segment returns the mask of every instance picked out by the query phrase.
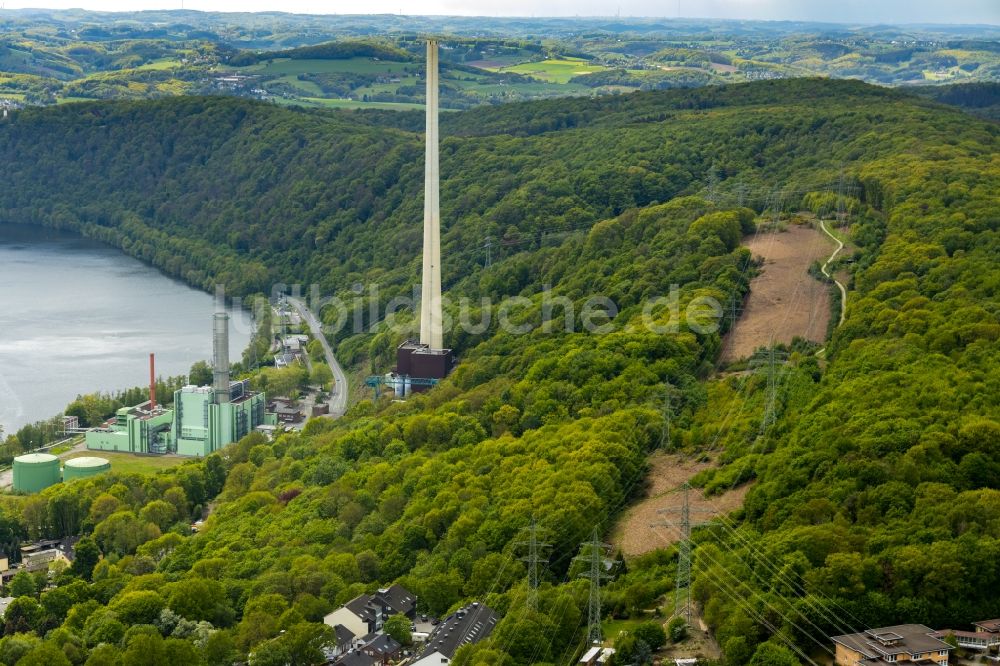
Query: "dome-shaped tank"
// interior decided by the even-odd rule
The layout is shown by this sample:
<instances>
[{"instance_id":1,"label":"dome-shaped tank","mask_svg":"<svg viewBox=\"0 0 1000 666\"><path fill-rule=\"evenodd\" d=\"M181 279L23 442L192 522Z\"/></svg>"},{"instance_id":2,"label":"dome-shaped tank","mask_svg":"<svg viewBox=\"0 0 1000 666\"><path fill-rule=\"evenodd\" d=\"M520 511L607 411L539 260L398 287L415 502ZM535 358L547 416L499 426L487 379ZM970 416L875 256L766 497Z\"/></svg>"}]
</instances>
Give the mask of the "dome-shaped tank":
<instances>
[{"instance_id":1,"label":"dome-shaped tank","mask_svg":"<svg viewBox=\"0 0 1000 666\"><path fill-rule=\"evenodd\" d=\"M111 464L106 458L85 456L67 460L63 467L63 480L66 481L94 476L111 470Z\"/></svg>"},{"instance_id":2,"label":"dome-shaped tank","mask_svg":"<svg viewBox=\"0 0 1000 666\"><path fill-rule=\"evenodd\" d=\"M30 453L21 456L15 457L13 461L13 490L23 492L37 492L45 488L60 482L60 470L58 457L44 453Z\"/></svg>"}]
</instances>

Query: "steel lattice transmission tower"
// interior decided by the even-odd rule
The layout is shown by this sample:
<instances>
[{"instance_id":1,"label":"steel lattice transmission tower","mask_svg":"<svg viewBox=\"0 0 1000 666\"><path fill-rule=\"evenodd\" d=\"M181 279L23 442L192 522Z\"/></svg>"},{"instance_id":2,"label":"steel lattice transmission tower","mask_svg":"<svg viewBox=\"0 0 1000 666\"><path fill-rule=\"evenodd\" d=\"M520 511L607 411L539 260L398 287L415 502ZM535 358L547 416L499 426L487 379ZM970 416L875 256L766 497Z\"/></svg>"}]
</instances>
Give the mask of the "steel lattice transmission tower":
<instances>
[{"instance_id":1,"label":"steel lattice transmission tower","mask_svg":"<svg viewBox=\"0 0 1000 666\"><path fill-rule=\"evenodd\" d=\"M588 566L586 571L580 573L580 577L588 579L590 583L590 589L588 605L588 640L591 645L600 645L603 640L603 636L601 624L601 602L600 589L601 581L611 577L606 568L607 556L611 549L611 545L601 542L598 529L595 525L591 540L580 545L586 554L578 556L574 559L586 562Z\"/></svg>"},{"instance_id":2,"label":"steel lattice transmission tower","mask_svg":"<svg viewBox=\"0 0 1000 666\"><path fill-rule=\"evenodd\" d=\"M527 539L516 543L520 546L527 548L526 556L519 558L528 564L528 593L526 599L526 605L531 610L538 611L539 564L543 559L542 551L550 546L550 544L539 542L538 537L539 528L534 518L530 525L521 531L527 532ZM544 562L548 559L546 555Z\"/></svg>"},{"instance_id":3,"label":"steel lattice transmission tower","mask_svg":"<svg viewBox=\"0 0 1000 666\"><path fill-rule=\"evenodd\" d=\"M683 616L688 624L691 625L693 608L691 593L691 573L692 553L691 532L693 526L702 526L708 524L701 522L693 524L691 518L691 513L715 513L710 509L692 508L690 504L691 485L686 482L680 487L683 494L683 502L680 507L657 510L659 514L677 514L679 520L666 520L652 527L673 527L679 530L681 538L678 544L678 565L675 589L675 601L674 616Z\"/></svg>"},{"instance_id":4,"label":"steel lattice transmission tower","mask_svg":"<svg viewBox=\"0 0 1000 666\"><path fill-rule=\"evenodd\" d=\"M668 451L672 445L672 437L671 428L674 411L673 399L676 389L669 381L664 383L663 396L663 400L661 406L661 410L664 420L663 428L661 433L660 448Z\"/></svg>"},{"instance_id":5,"label":"steel lattice transmission tower","mask_svg":"<svg viewBox=\"0 0 1000 666\"><path fill-rule=\"evenodd\" d=\"M751 361L750 366L758 372L766 375L766 405L760 428L761 435L777 420L777 398L780 375L784 372L784 365L788 357L787 352L777 349L772 341L763 359L758 358Z\"/></svg>"}]
</instances>

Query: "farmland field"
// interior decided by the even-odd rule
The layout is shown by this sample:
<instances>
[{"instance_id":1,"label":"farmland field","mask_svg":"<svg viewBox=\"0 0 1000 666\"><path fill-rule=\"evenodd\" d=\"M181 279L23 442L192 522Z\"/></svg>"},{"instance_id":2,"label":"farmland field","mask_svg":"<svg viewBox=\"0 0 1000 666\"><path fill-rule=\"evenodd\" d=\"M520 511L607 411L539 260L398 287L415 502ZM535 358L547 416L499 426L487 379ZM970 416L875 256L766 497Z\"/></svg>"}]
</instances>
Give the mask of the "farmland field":
<instances>
[{"instance_id":1,"label":"farmland field","mask_svg":"<svg viewBox=\"0 0 1000 666\"><path fill-rule=\"evenodd\" d=\"M573 77L582 74L605 71L606 67L591 63L587 60L563 58L565 59L550 59L538 62L525 63L503 68L499 71L509 72L531 76L536 78L555 83L566 84Z\"/></svg>"}]
</instances>

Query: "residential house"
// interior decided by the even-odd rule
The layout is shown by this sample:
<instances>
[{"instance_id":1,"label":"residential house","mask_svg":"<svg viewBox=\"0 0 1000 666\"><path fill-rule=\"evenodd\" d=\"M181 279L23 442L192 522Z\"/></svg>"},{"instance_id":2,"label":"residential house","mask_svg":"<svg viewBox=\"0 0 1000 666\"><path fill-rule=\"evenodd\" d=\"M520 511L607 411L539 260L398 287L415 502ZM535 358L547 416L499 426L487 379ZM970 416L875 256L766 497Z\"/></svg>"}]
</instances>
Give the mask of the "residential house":
<instances>
[{"instance_id":1,"label":"residential house","mask_svg":"<svg viewBox=\"0 0 1000 666\"><path fill-rule=\"evenodd\" d=\"M987 650L991 648L1000 647L1000 619L979 621L973 623L974 631L945 629L935 632L935 636L943 640L950 635L955 637L958 647L976 650Z\"/></svg>"},{"instance_id":2,"label":"residential house","mask_svg":"<svg viewBox=\"0 0 1000 666\"><path fill-rule=\"evenodd\" d=\"M477 601L460 609L443 620L429 637L423 650L409 666L442 666L450 663L459 647L468 644L473 644L483 640L491 634L498 620L493 610Z\"/></svg>"},{"instance_id":3,"label":"residential house","mask_svg":"<svg viewBox=\"0 0 1000 666\"><path fill-rule=\"evenodd\" d=\"M330 663L350 651L354 645L356 638L355 634L340 623L333 627L336 639L336 645L324 649L324 655Z\"/></svg>"},{"instance_id":4,"label":"residential house","mask_svg":"<svg viewBox=\"0 0 1000 666\"><path fill-rule=\"evenodd\" d=\"M329 664L334 664L337 666L376 666L377 662L374 658L361 652L359 649L356 648L334 661L326 662Z\"/></svg>"},{"instance_id":5,"label":"residential house","mask_svg":"<svg viewBox=\"0 0 1000 666\"><path fill-rule=\"evenodd\" d=\"M389 617L396 614L403 614L412 620L415 616L416 604L416 597L400 585L393 585L388 588L379 589L374 595L363 594L353 599L343 606L324 617L324 623L335 628L340 624L357 637L364 637L381 630L384 622Z\"/></svg>"},{"instance_id":6,"label":"residential house","mask_svg":"<svg viewBox=\"0 0 1000 666\"><path fill-rule=\"evenodd\" d=\"M54 563L59 563L68 567L73 563L76 543L80 537L68 537L63 539L51 540L44 540L20 546L21 563L9 568L9 561L6 555L0 556L0 579L6 585L15 575L21 571L33 572L46 570Z\"/></svg>"},{"instance_id":7,"label":"residential house","mask_svg":"<svg viewBox=\"0 0 1000 666\"><path fill-rule=\"evenodd\" d=\"M993 619L973 623L976 633L985 633L1000 636L1000 619Z\"/></svg>"},{"instance_id":8,"label":"residential house","mask_svg":"<svg viewBox=\"0 0 1000 666\"><path fill-rule=\"evenodd\" d=\"M383 606L386 611L387 616L401 614L413 621L416 617L416 596L400 585L396 584L384 589L379 589L374 596Z\"/></svg>"},{"instance_id":9,"label":"residential house","mask_svg":"<svg viewBox=\"0 0 1000 666\"><path fill-rule=\"evenodd\" d=\"M1000 638L987 633L974 632L968 631L947 629L935 632L934 636L944 641L949 636L953 636L959 648L978 650L988 650L991 646L1000 645Z\"/></svg>"},{"instance_id":10,"label":"residential house","mask_svg":"<svg viewBox=\"0 0 1000 666\"><path fill-rule=\"evenodd\" d=\"M370 605L371 595L363 594L347 602L344 606L324 616L324 623L335 628L339 625L345 628L354 636L364 636L376 630L376 625L381 626L381 617L376 615L376 609Z\"/></svg>"},{"instance_id":11,"label":"residential house","mask_svg":"<svg viewBox=\"0 0 1000 666\"><path fill-rule=\"evenodd\" d=\"M916 624L900 625L868 630L860 633L838 636L832 638L836 648L835 661L836 666L877 666L906 664L914 662L939 666L947 666L952 647L936 636L934 631L924 625Z\"/></svg>"},{"instance_id":12,"label":"residential house","mask_svg":"<svg viewBox=\"0 0 1000 666\"><path fill-rule=\"evenodd\" d=\"M376 663L385 666L398 660L402 655L403 648L401 644L390 636L383 633L365 636L364 645L359 649L362 653L376 660Z\"/></svg>"}]
</instances>

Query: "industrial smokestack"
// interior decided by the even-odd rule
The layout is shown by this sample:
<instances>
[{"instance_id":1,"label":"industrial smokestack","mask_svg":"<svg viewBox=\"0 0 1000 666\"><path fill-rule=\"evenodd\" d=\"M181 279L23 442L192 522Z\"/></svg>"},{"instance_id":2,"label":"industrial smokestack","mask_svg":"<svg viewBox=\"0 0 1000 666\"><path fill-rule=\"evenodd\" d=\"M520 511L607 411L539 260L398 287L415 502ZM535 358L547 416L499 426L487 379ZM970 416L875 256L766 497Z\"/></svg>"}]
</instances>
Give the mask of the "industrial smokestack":
<instances>
[{"instance_id":1,"label":"industrial smokestack","mask_svg":"<svg viewBox=\"0 0 1000 666\"><path fill-rule=\"evenodd\" d=\"M216 404L221 404L230 402L230 376L228 334L228 325L229 315L223 312L214 314L213 357L213 386Z\"/></svg>"},{"instance_id":2,"label":"industrial smokestack","mask_svg":"<svg viewBox=\"0 0 1000 666\"><path fill-rule=\"evenodd\" d=\"M149 390L150 400L150 411L153 412L156 408L156 394L155 371L155 357L154 353L150 353L149 356L150 378Z\"/></svg>"},{"instance_id":3,"label":"industrial smokestack","mask_svg":"<svg viewBox=\"0 0 1000 666\"><path fill-rule=\"evenodd\" d=\"M438 120L439 79L438 70L438 42L432 39L427 41L426 72L426 134L423 253L420 334L420 342L434 349L443 349L442 300L441 285L440 246L439 169L439 143Z\"/></svg>"}]
</instances>

